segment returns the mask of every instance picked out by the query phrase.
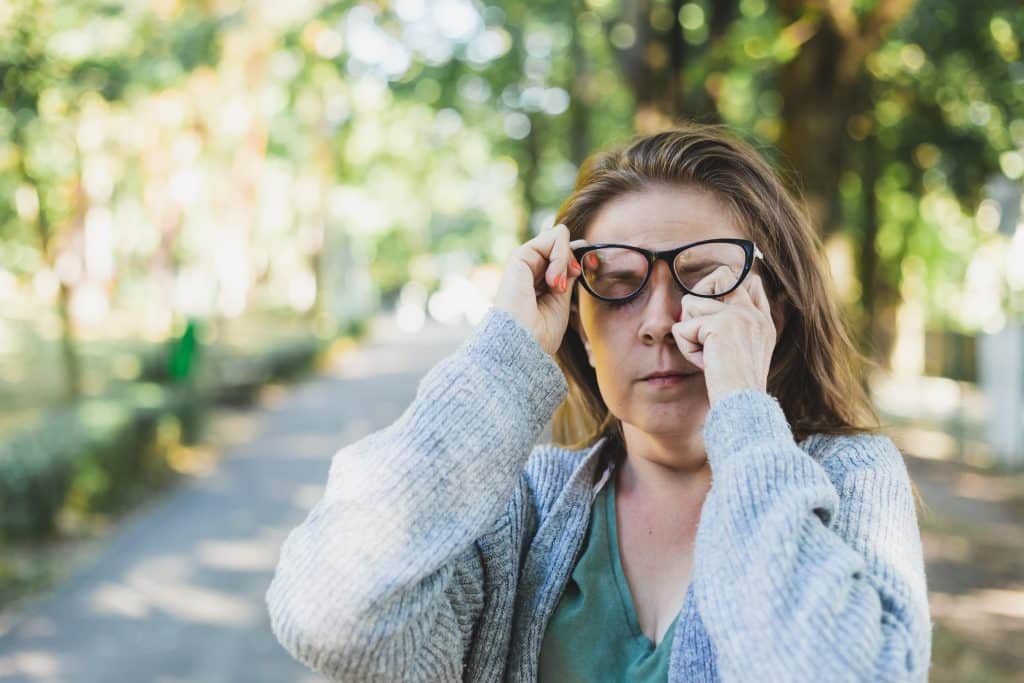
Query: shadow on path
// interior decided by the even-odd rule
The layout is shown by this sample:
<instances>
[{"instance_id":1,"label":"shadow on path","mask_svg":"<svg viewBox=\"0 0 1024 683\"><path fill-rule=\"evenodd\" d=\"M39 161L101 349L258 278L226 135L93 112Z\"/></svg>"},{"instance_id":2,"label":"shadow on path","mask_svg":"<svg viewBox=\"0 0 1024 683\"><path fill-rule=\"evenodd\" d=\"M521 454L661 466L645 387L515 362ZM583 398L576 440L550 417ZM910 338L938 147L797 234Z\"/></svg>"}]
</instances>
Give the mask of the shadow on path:
<instances>
[{"instance_id":1,"label":"shadow on path","mask_svg":"<svg viewBox=\"0 0 1024 683\"><path fill-rule=\"evenodd\" d=\"M330 371L287 391L272 405L263 405L252 412L254 433L228 449L208 474L191 478L127 520L106 540L98 553L53 593L26 606L9 632L0 639L0 681L73 681L77 683L139 682L316 681L323 679L289 657L270 632L264 597L284 538L320 497L333 454L341 447L394 421L414 397L419 378L436 362L453 351L471 329L433 326L410 336L396 330L390 317L376 319L369 343L345 355Z\"/></svg>"}]
</instances>

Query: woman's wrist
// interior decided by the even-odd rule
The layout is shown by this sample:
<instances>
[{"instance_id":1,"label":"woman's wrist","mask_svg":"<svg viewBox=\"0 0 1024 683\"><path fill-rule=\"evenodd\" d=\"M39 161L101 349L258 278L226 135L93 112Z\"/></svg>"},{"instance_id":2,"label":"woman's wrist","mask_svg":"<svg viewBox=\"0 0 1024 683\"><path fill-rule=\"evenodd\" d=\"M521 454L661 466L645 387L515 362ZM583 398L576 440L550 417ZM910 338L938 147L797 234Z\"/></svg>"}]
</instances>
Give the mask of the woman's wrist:
<instances>
[{"instance_id":1,"label":"woman's wrist","mask_svg":"<svg viewBox=\"0 0 1024 683\"><path fill-rule=\"evenodd\" d=\"M712 405L708 412L703 428L703 439L708 460L712 467L753 441L792 439L792 431L778 399L766 391L748 388L729 391Z\"/></svg>"}]
</instances>

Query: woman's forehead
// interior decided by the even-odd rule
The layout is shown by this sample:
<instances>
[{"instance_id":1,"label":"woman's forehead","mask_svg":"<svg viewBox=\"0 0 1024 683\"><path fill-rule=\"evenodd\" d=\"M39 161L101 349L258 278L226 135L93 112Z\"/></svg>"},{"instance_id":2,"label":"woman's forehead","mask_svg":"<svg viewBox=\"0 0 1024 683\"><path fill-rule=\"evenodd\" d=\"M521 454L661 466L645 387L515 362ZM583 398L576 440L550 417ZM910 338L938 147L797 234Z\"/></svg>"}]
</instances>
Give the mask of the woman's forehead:
<instances>
[{"instance_id":1,"label":"woman's forehead","mask_svg":"<svg viewBox=\"0 0 1024 683\"><path fill-rule=\"evenodd\" d=\"M695 189L671 187L647 190L625 194L605 203L587 227L584 236L589 242L621 242L654 249L663 249L701 240L725 237L744 238L745 234L737 227L733 214L710 192Z\"/></svg>"}]
</instances>

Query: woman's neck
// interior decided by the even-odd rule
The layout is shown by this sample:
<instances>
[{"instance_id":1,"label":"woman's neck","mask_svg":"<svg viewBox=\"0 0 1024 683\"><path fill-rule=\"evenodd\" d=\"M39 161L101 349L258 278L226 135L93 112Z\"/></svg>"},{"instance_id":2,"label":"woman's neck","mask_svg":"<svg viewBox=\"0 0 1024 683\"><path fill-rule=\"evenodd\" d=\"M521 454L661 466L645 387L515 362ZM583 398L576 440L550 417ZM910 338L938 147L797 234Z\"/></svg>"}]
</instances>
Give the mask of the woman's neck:
<instances>
[{"instance_id":1,"label":"woman's neck","mask_svg":"<svg viewBox=\"0 0 1024 683\"><path fill-rule=\"evenodd\" d=\"M699 435L697 439L700 443L695 445L692 439L662 439L633 430L624 424L625 457L615 474L617 495L639 510L645 511L650 517L668 520L689 520L699 512L711 484L711 470Z\"/></svg>"}]
</instances>

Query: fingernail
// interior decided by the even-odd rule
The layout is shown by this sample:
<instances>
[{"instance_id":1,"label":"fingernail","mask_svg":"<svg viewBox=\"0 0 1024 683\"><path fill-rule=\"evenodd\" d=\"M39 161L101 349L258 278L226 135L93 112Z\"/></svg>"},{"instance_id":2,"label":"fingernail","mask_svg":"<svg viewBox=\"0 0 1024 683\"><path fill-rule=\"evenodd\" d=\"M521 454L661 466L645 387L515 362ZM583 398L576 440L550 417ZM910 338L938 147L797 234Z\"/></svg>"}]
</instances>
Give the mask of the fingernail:
<instances>
[{"instance_id":1,"label":"fingernail","mask_svg":"<svg viewBox=\"0 0 1024 683\"><path fill-rule=\"evenodd\" d=\"M565 291L567 288L567 279L565 274L560 274L558 278L558 286L560 290Z\"/></svg>"}]
</instances>

